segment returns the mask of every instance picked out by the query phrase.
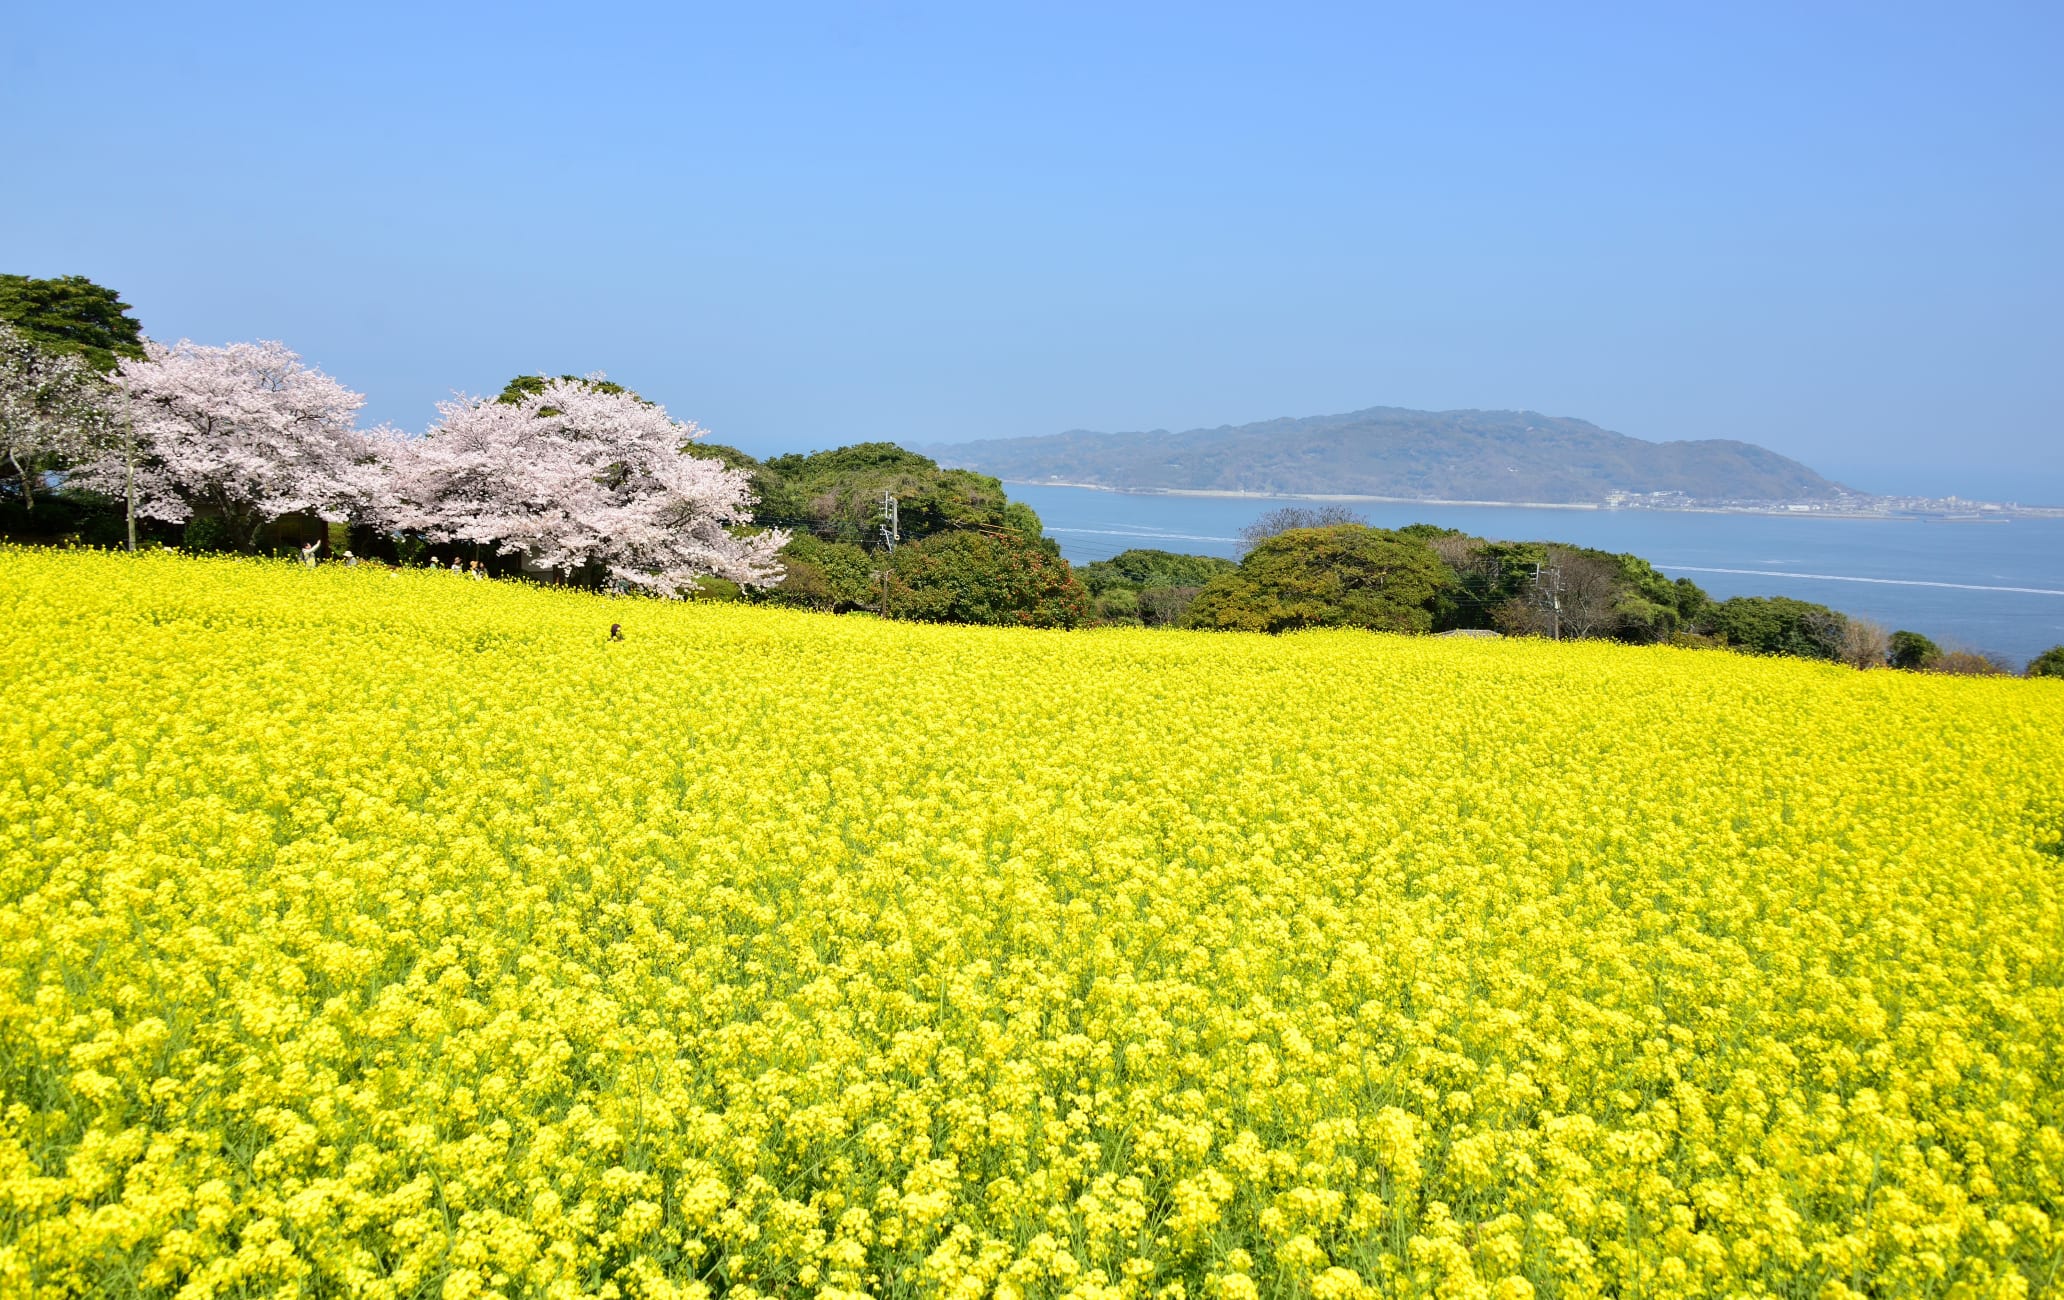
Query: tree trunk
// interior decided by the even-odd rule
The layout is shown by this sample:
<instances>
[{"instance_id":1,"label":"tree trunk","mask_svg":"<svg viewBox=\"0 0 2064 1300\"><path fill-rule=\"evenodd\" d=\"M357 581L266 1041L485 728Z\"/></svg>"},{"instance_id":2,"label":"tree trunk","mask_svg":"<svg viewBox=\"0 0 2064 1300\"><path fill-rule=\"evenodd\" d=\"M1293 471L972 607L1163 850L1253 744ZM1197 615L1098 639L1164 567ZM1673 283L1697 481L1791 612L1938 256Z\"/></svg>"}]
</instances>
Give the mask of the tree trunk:
<instances>
[{"instance_id":1,"label":"tree trunk","mask_svg":"<svg viewBox=\"0 0 2064 1300\"><path fill-rule=\"evenodd\" d=\"M24 496L25 511L33 512L33 494L29 472L23 468L16 457L14 449L10 447L8 451L8 460L20 477Z\"/></svg>"},{"instance_id":2,"label":"tree trunk","mask_svg":"<svg viewBox=\"0 0 2064 1300\"><path fill-rule=\"evenodd\" d=\"M136 509L135 500L135 439L133 423L125 400L124 413L125 484L127 543L129 552L134 553L137 549Z\"/></svg>"}]
</instances>

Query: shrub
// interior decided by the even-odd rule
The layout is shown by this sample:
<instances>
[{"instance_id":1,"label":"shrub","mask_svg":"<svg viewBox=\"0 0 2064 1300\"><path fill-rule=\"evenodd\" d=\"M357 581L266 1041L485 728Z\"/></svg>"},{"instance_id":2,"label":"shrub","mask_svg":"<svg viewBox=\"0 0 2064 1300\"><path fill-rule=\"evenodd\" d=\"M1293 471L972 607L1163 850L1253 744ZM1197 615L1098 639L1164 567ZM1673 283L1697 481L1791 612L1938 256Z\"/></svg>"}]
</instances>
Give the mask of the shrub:
<instances>
[{"instance_id":1,"label":"shrub","mask_svg":"<svg viewBox=\"0 0 2064 1300\"><path fill-rule=\"evenodd\" d=\"M1928 670L1936 673L1965 676L1994 676L2009 675L2011 670L1996 656L1988 653L1961 649L1952 649L1939 654Z\"/></svg>"},{"instance_id":2,"label":"shrub","mask_svg":"<svg viewBox=\"0 0 2064 1300\"><path fill-rule=\"evenodd\" d=\"M1845 616L1825 606L1784 597L1735 597L1709 606L1700 618L1700 630L1723 638L1730 647L1755 653L1837 661L1842 657Z\"/></svg>"},{"instance_id":3,"label":"shrub","mask_svg":"<svg viewBox=\"0 0 2064 1300\"><path fill-rule=\"evenodd\" d=\"M1196 628L1277 632L1308 627L1351 627L1420 634L1431 630L1435 600L1452 584L1452 575L1425 541L1385 530L1347 524L1290 531L1260 541L1235 570L1206 584L1189 607L1184 623Z\"/></svg>"},{"instance_id":4,"label":"shrub","mask_svg":"<svg viewBox=\"0 0 2064 1300\"><path fill-rule=\"evenodd\" d=\"M1889 660L1893 667L1911 671L1924 670L1932 666L1942 653L1940 646L1925 635L1905 630L1892 632L1889 642Z\"/></svg>"},{"instance_id":5,"label":"shrub","mask_svg":"<svg viewBox=\"0 0 2064 1300\"><path fill-rule=\"evenodd\" d=\"M235 549L236 541L226 520L217 515L195 515L186 522L182 533L181 546L188 551L202 553Z\"/></svg>"},{"instance_id":6,"label":"shrub","mask_svg":"<svg viewBox=\"0 0 2064 1300\"><path fill-rule=\"evenodd\" d=\"M1087 617L1090 597L1062 558L1014 533L941 532L898 548L889 558L888 613L893 617L940 622L1073 628Z\"/></svg>"},{"instance_id":7,"label":"shrub","mask_svg":"<svg viewBox=\"0 0 2064 1300\"><path fill-rule=\"evenodd\" d=\"M1840 659L1851 666L1860 669L1883 667L1889 662L1889 639L1883 627L1869 620L1850 617L1845 619L1841 635Z\"/></svg>"}]
</instances>

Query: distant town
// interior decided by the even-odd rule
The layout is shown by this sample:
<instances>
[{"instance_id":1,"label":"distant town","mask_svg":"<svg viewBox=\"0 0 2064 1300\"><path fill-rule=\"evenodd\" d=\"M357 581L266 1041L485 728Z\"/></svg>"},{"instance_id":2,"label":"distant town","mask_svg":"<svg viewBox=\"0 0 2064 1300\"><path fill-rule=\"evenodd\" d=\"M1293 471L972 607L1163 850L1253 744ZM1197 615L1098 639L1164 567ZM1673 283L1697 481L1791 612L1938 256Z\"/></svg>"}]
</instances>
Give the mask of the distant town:
<instances>
[{"instance_id":1,"label":"distant town","mask_svg":"<svg viewBox=\"0 0 2064 1300\"><path fill-rule=\"evenodd\" d=\"M1821 498L1769 500L1734 498L1702 498L1676 491L1643 493L1615 491L1605 494L1604 509L1689 511L1868 518L1915 518L1948 522L2002 522L2015 517L2064 518L2064 506L2035 506L2009 502L1978 501L1952 495L1947 497L1893 496L1846 492Z\"/></svg>"}]
</instances>

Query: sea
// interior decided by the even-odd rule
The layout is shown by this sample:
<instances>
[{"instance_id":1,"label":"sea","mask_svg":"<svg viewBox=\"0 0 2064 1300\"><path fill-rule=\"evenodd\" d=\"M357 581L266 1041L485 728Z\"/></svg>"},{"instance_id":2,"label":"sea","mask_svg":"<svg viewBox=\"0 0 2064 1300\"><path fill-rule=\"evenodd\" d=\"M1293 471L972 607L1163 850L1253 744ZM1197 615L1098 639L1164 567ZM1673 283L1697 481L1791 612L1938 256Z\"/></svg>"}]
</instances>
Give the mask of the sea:
<instances>
[{"instance_id":1,"label":"sea","mask_svg":"<svg viewBox=\"0 0 2064 1300\"><path fill-rule=\"evenodd\" d=\"M1640 555L1671 576L1689 577L1716 599L1742 595L1779 595L1817 602L1894 628L1921 632L1945 647L1996 653L2018 666L2064 638L2064 517L1957 520L1843 518L1673 511L1434 505L1341 501L1379 528L1426 522L1493 539L1554 541ZM1032 506L1071 563L1088 563L1136 547L1238 558L1240 528L1278 506L1332 504L1292 498L1178 496L1010 482L1010 495Z\"/></svg>"}]
</instances>

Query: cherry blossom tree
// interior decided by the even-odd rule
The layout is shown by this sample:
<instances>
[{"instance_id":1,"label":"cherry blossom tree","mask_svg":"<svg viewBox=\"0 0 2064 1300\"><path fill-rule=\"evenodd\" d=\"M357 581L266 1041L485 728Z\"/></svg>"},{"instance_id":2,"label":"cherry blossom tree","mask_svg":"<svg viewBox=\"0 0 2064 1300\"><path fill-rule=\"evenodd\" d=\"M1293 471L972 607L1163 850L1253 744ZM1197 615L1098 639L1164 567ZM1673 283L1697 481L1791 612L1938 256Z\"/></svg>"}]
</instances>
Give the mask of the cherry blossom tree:
<instances>
[{"instance_id":1,"label":"cherry blossom tree","mask_svg":"<svg viewBox=\"0 0 2064 1300\"><path fill-rule=\"evenodd\" d=\"M38 348L23 333L0 321L0 447L8 469L18 479L25 508L33 512L35 501L34 482L45 459L74 460L90 455L111 423L108 384L77 357Z\"/></svg>"},{"instance_id":2,"label":"cherry blossom tree","mask_svg":"<svg viewBox=\"0 0 2064 1300\"><path fill-rule=\"evenodd\" d=\"M335 522L373 512L383 491L383 468L376 459L377 445L352 426L363 399L277 342L240 343L218 348L183 341L172 347L147 342L144 360L124 360L113 377L136 439L132 466L113 448L82 470L81 482L107 492L134 491L137 513L171 522L185 521L199 511L220 514L241 546L254 545L263 523L288 513L307 512Z\"/></svg>"},{"instance_id":3,"label":"cherry blossom tree","mask_svg":"<svg viewBox=\"0 0 2064 1300\"><path fill-rule=\"evenodd\" d=\"M521 554L527 567L570 575L600 570L615 581L674 597L710 575L757 587L778 583L782 572L775 557L788 535L777 530L737 537L730 529L750 521L750 476L684 450L703 430L671 419L663 407L607 385L598 374L583 380L553 379L499 400L463 398L440 405L440 420L420 439L386 435L382 461L389 466L386 524L440 541L492 545L501 554Z\"/></svg>"}]
</instances>

